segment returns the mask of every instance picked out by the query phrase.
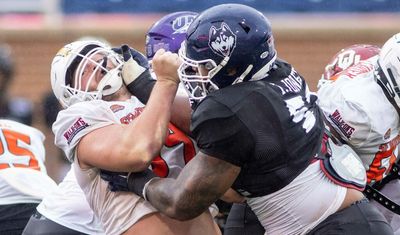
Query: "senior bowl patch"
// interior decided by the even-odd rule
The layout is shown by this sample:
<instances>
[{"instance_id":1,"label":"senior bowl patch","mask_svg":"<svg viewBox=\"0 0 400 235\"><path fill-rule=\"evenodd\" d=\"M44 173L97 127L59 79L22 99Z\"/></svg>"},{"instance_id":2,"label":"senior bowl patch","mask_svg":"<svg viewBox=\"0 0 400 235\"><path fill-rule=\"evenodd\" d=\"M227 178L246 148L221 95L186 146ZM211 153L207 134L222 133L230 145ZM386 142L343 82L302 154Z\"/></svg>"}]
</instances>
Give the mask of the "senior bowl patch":
<instances>
[{"instance_id":1,"label":"senior bowl patch","mask_svg":"<svg viewBox=\"0 0 400 235\"><path fill-rule=\"evenodd\" d=\"M331 115L330 113L329 118L339 129L346 137L346 138L350 139L355 130L355 128L353 127L345 121L342 117L341 113L337 110L335 110Z\"/></svg>"},{"instance_id":2,"label":"senior bowl patch","mask_svg":"<svg viewBox=\"0 0 400 235\"><path fill-rule=\"evenodd\" d=\"M70 144L74 137L78 133L84 129L89 126L82 118L79 118L63 135L65 139L66 139L68 144Z\"/></svg>"}]
</instances>

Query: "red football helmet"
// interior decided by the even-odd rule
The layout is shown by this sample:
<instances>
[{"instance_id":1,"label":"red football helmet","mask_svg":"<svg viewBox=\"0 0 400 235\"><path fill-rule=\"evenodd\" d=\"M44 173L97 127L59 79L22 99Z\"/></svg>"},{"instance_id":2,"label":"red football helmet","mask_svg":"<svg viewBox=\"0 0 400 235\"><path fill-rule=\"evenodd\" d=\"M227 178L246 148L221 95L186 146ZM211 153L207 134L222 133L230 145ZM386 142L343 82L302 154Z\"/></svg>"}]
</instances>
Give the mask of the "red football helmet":
<instances>
[{"instance_id":1,"label":"red football helmet","mask_svg":"<svg viewBox=\"0 0 400 235\"><path fill-rule=\"evenodd\" d=\"M374 56L379 54L380 48L377 46L366 44L357 44L341 49L339 52L335 54L327 65L326 64L325 70L318 84L318 88L325 82L332 79L333 76L337 74L362 60L366 60Z\"/></svg>"}]
</instances>

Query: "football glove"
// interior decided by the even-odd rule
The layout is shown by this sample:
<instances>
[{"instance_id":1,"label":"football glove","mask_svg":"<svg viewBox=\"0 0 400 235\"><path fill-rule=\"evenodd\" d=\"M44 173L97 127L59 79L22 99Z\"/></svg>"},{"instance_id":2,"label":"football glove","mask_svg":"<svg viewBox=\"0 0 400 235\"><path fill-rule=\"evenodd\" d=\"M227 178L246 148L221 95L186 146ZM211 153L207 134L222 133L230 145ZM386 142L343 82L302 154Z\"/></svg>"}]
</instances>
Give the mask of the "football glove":
<instances>
[{"instance_id":1,"label":"football glove","mask_svg":"<svg viewBox=\"0 0 400 235\"><path fill-rule=\"evenodd\" d=\"M100 177L104 180L108 182L108 186L109 190L114 192L117 191L129 191L128 186L128 174L130 173L124 172L114 172L105 170L101 170L100 173Z\"/></svg>"},{"instance_id":2,"label":"football glove","mask_svg":"<svg viewBox=\"0 0 400 235\"><path fill-rule=\"evenodd\" d=\"M156 81L152 77L149 68L149 63L146 57L138 51L132 48L127 45L123 45L119 48L113 48L114 51L122 56L124 62L122 70L122 77L129 91L139 99L142 103L146 104L150 96L151 91Z\"/></svg>"},{"instance_id":3,"label":"football glove","mask_svg":"<svg viewBox=\"0 0 400 235\"><path fill-rule=\"evenodd\" d=\"M149 169L144 170L146 171L140 172L134 172L128 173L118 172L114 172L103 170L101 170L100 175L103 180L108 181L110 191L127 191L132 192L139 196L145 197L144 193L144 189L147 183L152 179L158 177Z\"/></svg>"}]
</instances>

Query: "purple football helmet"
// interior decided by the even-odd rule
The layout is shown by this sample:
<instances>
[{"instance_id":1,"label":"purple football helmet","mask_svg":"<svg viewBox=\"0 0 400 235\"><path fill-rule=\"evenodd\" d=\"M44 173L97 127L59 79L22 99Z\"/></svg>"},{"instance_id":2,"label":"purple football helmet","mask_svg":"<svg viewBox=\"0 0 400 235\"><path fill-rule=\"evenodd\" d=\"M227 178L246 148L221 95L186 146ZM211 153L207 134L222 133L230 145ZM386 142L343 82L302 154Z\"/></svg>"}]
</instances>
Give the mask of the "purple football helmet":
<instances>
[{"instance_id":1,"label":"purple football helmet","mask_svg":"<svg viewBox=\"0 0 400 235\"><path fill-rule=\"evenodd\" d=\"M163 17L155 23L152 26L147 33L146 38L146 45L145 49L147 58L151 60L158 49L162 49L173 52L173 53L177 53L181 45L182 41L184 41L186 36L186 32L190 24L198 14L194 12L186 11L181 11L169 14Z\"/></svg>"}]
</instances>

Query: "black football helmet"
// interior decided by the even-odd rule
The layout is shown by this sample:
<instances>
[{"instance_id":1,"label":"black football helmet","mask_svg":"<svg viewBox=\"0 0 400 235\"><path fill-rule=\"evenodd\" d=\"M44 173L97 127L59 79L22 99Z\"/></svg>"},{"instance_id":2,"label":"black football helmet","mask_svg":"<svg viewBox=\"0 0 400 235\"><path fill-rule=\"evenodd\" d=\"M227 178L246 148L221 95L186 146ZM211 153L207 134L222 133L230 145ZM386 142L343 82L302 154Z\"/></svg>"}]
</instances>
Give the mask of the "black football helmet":
<instances>
[{"instance_id":1,"label":"black football helmet","mask_svg":"<svg viewBox=\"0 0 400 235\"><path fill-rule=\"evenodd\" d=\"M191 24L188 29L186 39L182 44L179 54L184 62L178 70L180 78L185 85L191 101L198 101L202 99L210 92L240 82L264 78L273 65L277 55L274 45L274 41L269 20L260 12L248 6L240 4L221 4L208 9L202 12Z\"/></svg>"}]
</instances>

